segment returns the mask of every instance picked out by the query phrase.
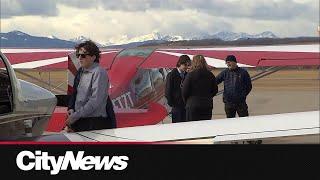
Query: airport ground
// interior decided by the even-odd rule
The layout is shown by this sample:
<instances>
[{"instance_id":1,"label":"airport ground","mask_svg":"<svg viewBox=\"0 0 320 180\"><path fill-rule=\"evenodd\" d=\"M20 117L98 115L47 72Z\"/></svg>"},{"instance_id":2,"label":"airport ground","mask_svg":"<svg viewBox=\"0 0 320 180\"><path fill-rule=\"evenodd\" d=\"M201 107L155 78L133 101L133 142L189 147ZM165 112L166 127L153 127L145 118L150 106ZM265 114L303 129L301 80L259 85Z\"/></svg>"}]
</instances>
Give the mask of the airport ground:
<instances>
[{"instance_id":1,"label":"airport ground","mask_svg":"<svg viewBox=\"0 0 320 180\"><path fill-rule=\"evenodd\" d=\"M301 69L292 69L290 70L281 70L275 73L252 82L253 84L253 88L251 92L247 98L247 103L249 107L249 115L262 115L280 113L298 112L307 111L319 110L320 92L320 78L318 69L307 69L309 70ZM213 117L214 119L225 118L224 107L222 100L222 95L214 98L214 104ZM250 76L257 72L250 71ZM219 89L224 88L220 84Z\"/></svg>"},{"instance_id":2,"label":"airport ground","mask_svg":"<svg viewBox=\"0 0 320 180\"><path fill-rule=\"evenodd\" d=\"M249 113L251 116L256 115L263 115L281 113L297 112L319 110L320 104L320 76L318 68L296 68L290 69L281 70L270 75L262 78L253 82L253 89L247 99L247 103L249 107ZM65 93L67 86L67 76L65 70L47 71L36 71L32 70L30 71L22 71L23 74L31 75L33 78L31 78L18 72L17 73L17 77L36 84L59 94ZM214 97L213 119L218 119L225 118L224 105L222 101L222 95ZM248 73L252 76L260 71L255 69L251 69ZM212 72L216 75L221 71L219 70L215 70ZM219 85L219 90L223 89L223 85ZM36 78L46 83L38 82L40 81L33 79ZM164 121L169 123L169 120Z\"/></svg>"}]
</instances>

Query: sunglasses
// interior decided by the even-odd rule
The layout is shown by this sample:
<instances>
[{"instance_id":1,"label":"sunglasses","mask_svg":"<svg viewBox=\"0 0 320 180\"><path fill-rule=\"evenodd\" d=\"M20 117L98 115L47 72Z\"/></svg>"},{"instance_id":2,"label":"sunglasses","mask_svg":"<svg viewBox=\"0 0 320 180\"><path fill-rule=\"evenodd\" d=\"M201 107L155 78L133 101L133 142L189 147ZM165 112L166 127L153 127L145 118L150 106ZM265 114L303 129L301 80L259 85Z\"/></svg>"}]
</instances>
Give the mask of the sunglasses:
<instances>
[{"instance_id":1,"label":"sunglasses","mask_svg":"<svg viewBox=\"0 0 320 180\"><path fill-rule=\"evenodd\" d=\"M77 53L76 56L77 58L81 57L79 58L84 58L88 55L91 55L88 53L82 53L84 54Z\"/></svg>"}]
</instances>

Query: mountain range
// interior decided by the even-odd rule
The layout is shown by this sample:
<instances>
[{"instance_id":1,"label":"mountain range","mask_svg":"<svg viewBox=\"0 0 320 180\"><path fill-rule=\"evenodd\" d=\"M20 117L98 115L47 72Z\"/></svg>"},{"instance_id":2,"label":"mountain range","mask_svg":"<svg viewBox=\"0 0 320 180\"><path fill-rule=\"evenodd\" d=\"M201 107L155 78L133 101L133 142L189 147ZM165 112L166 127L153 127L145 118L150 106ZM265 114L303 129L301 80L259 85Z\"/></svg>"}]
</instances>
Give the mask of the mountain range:
<instances>
[{"instance_id":1,"label":"mountain range","mask_svg":"<svg viewBox=\"0 0 320 180\"><path fill-rule=\"evenodd\" d=\"M120 47L124 48L133 47L150 44L159 44L169 42L200 40L216 39L224 41L233 41L247 39L272 38L278 38L273 32L268 31L257 34L252 35L247 33L238 33L226 31L222 31L211 35L207 34L200 35L193 37L185 37L177 35L168 35L155 31L151 33L144 35L131 38L124 37L120 39L115 41L111 41L104 43L94 42L100 47ZM31 48L73 48L77 44L86 40L91 39L83 36L81 36L68 40L60 39L53 35L46 37L33 36L28 34L21 31L13 31L6 33L0 33L0 37L1 39L0 43L0 47Z\"/></svg>"},{"instance_id":2,"label":"mountain range","mask_svg":"<svg viewBox=\"0 0 320 180\"><path fill-rule=\"evenodd\" d=\"M29 48L68 48L73 47L75 46L75 42L59 39L53 36L47 37L42 37L32 36L23 32L19 31L10 31L12 32L4 33L0 33L0 37L1 39L0 43L0 47L7 47L24 48L28 47Z\"/></svg>"}]
</instances>

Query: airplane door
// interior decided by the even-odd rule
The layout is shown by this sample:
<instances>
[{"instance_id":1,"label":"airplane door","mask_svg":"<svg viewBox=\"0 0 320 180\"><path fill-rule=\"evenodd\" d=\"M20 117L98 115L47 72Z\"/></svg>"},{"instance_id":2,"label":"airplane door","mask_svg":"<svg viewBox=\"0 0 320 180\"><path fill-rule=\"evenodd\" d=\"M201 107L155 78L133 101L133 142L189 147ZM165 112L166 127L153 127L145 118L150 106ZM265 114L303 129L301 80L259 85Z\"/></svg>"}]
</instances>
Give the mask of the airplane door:
<instances>
[{"instance_id":1,"label":"airplane door","mask_svg":"<svg viewBox=\"0 0 320 180\"><path fill-rule=\"evenodd\" d=\"M13 103L12 91L12 87L10 78L7 67L3 59L1 57L0 59L0 115L7 114L11 112L12 112L13 106L12 101Z\"/></svg>"}]
</instances>

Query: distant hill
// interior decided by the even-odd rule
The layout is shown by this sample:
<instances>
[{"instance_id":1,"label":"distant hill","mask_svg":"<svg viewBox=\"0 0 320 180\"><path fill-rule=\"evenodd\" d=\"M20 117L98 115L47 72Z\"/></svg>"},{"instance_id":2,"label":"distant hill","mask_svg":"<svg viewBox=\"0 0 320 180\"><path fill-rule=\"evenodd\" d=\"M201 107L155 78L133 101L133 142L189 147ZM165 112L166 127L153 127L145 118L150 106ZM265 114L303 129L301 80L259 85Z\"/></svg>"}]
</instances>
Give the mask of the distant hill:
<instances>
[{"instance_id":1,"label":"distant hill","mask_svg":"<svg viewBox=\"0 0 320 180\"><path fill-rule=\"evenodd\" d=\"M211 35L207 34L197 36L190 39L183 39L186 40L195 40L214 39L219 39L225 41L234 41L242 39L249 39L268 38L278 38L275 34L269 31L267 31L257 34L253 34L253 35L246 33L240 32L242 33L238 33L227 31L222 31Z\"/></svg>"},{"instance_id":2,"label":"distant hill","mask_svg":"<svg viewBox=\"0 0 320 180\"><path fill-rule=\"evenodd\" d=\"M224 41L234 41L244 39L248 39L269 38L278 38L276 35L269 31L267 31L257 34L251 35L247 33L237 33L226 31L222 31L211 35L209 34L203 34L197 35L193 37L189 37L175 36L163 34L156 31L155 31L150 34L148 34L136 37L130 39L120 40L120 45L114 45L116 44L111 45L109 45L113 43L109 42L108 47L116 48L118 47L125 48L141 46L147 46L151 44L158 44L174 42L188 41L193 40L197 40L216 39Z\"/></svg>"},{"instance_id":3,"label":"distant hill","mask_svg":"<svg viewBox=\"0 0 320 180\"><path fill-rule=\"evenodd\" d=\"M70 41L59 39L53 36L49 37L42 37L32 36L28 34L24 33L20 31L10 31L12 32L4 33L0 33L0 37L1 39L0 43L0 47L21 48L72 48L74 47L76 43Z\"/></svg>"},{"instance_id":4,"label":"distant hill","mask_svg":"<svg viewBox=\"0 0 320 180\"><path fill-rule=\"evenodd\" d=\"M163 34L157 31L153 31L152 33L134 37L133 38L129 38L126 36L124 36L117 40L110 41L105 45L115 45L113 46L122 45L127 45L132 44L130 45L136 44L140 45L144 43L155 42L170 42L184 40L186 39L181 36L173 36L165 34Z\"/></svg>"},{"instance_id":5,"label":"distant hill","mask_svg":"<svg viewBox=\"0 0 320 180\"><path fill-rule=\"evenodd\" d=\"M159 46L164 47L164 46L168 47L191 46L240 46L261 45L266 45L287 44L303 44L320 43L320 38L318 37L299 37L295 38L261 38L249 39L251 38L245 39L240 39L233 41L224 41L220 39L214 39L192 40L187 40L174 42L154 43L145 44L140 46L141 47Z\"/></svg>"},{"instance_id":6,"label":"distant hill","mask_svg":"<svg viewBox=\"0 0 320 180\"><path fill-rule=\"evenodd\" d=\"M193 37L186 37L171 35L162 34L155 31L150 34L134 37L129 39L127 38L120 40L118 45L113 42L108 42L104 44L96 42L99 47L108 48L127 48L151 46L205 46L228 45L233 45L237 46L255 44L257 45L280 44L306 42L319 42L319 37L309 37L287 38L279 38L271 32L267 31L257 34L252 35L245 33L237 33L225 31L219 32L211 35L207 34L198 35ZM20 31L13 31L6 33L0 33L0 47L11 48L74 48L75 45L86 40L89 40L89 38L82 36L68 40L60 39L53 35L46 37L33 36Z\"/></svg>"}]
</instances>

